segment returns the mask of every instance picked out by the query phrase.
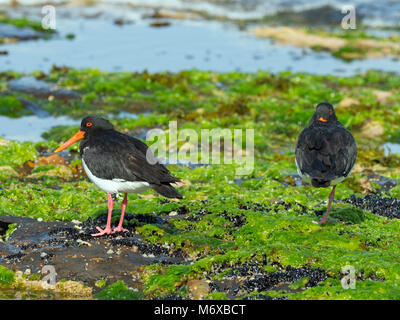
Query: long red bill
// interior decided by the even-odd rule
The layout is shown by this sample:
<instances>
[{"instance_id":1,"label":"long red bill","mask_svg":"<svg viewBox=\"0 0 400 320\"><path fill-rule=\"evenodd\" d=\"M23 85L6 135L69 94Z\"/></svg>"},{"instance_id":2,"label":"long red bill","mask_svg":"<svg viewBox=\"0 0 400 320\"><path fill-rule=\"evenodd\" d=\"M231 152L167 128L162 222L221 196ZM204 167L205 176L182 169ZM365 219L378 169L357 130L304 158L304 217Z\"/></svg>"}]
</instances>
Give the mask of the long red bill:
<instances>
[{"instance_id":1,"label":"long red bill","mask_svg":"<svg viewBox=\"0 0 400 320\"><path fill-rule=\"evenodd\" d=\"M329 120L327 120L322 117L321 117L317 120L323 122L324 122L324 123L328 121Z\"/></svg>"},{"instance_id":2,"label":"long red bill","mask_svg":"<svg viewBox=\"0 0 400 320\"><path fill-rule=\"evenodd\" d=\"M68 140L55 150L54 152L58 152L63 150L84 137L85 133L85 132L80 130Z\"/></svg>"}]
</instances>

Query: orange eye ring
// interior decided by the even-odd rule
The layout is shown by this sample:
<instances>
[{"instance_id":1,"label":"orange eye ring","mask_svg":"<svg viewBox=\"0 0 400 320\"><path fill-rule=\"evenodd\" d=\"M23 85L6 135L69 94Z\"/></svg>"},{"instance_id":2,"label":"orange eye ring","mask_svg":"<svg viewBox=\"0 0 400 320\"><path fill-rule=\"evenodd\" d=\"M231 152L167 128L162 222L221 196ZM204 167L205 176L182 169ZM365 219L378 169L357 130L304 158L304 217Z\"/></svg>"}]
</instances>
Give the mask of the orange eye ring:
<instances>
[{"instance_id":1,"label":"orange eye ring","mask_svg":"<svg viewBox=\"0 0 400 320\"><path fill-rule=\"evenodd\" d=\"M329 109L329 113L330 115L334 112L333 111L332 109Z\"/></svg>"},{"instance_id":2,"label":"orange eye ring","mask_svg":"<svg viewBox=\"0 0 400 320\"><path fill-rule=\"evenodd\" d=\"M93 125L91 124L93 123L89 122L86 124L86 127L89 127Z\"/></svg>"}]
</instances>

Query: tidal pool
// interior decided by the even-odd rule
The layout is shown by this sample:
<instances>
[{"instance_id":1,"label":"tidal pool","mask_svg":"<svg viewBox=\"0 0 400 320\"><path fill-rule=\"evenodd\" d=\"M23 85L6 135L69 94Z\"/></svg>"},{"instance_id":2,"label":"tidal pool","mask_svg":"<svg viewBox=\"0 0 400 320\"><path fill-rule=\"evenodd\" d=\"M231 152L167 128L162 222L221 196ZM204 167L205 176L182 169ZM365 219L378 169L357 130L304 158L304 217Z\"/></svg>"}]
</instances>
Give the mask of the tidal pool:
<instances>
[{"instance_id":1,"label":"tidal pool","mask_svg":"<svg viewBox=\"0 0 400 320\"><path fill-rule=\"evenodd\" d=\"M242 31L234 24L208 20L193 20L163 19L171 25L156 28L149 25L156 20L143 18L143 14L152 12L124 6L117 8L110 5L77 8L71 7L57 7L57 35L49 40L42 39L2 45L1 49L7 51L8 55L0 56L0 70L10 70L29 73L38 70L48 72L53 65L77 68L99 68L104 71L140 71L158 72L163 71L176 72L194 68L207 71L226 72L234 71L253 72L260 70L268 70L274 73L289 70L293 72L305 72L318 74L349 75L371 69L387 71L400 70L400 61L390 57L377 59L354 60L350 62L346 62L327 53L277 44L269 39L258 39L247 31ZM35 7L18 13L30 14L32 18L41 19L39 7ZM129 24L118 25L113 22L118 18L130 20ZM66 38L71 34L75 35L73 39ZM29 59L25 58L29 53Z\"/></svg>"},{"instance_id":2,"label":"tidal pool","mask_svg":"<svg viewBox=\"0 0 400 320\"><path fill-rule=\"evenodd\" d=\"M400 144L398 143L391 143L387 142L389 143L385 143L383 147L384 147L385 155L394 154L400 154Z\"/></svg>"},{"instance_id":3,"label":"tidal pool","mask_svg":"<svg viewBox=\"0 0 400 320\"><path fill-rule=\"evenodd\" d=\"M64 125L80 125L81 119L76 120L66 116L62 116L56 117L50 116L42 118L33 115L31 116L25 116L18 118L11 118L4 116L0 116L0 136L8 140L29 141L36 142L45 140L41 136L44 132L55 126ZM121 112L116 115L111 115L107 118L131 118L136 119L138 115L126 112Z\"/></svg>"},{"instance_id":4,"label":"tidal pool","mask_svg":"<svg viewBox=\"0 0 400 320\"><path fill-rule=\"evenodd\" d=\"M41 136L43 132L47 131L54 126L61 125L79 125L81 120L75 120L65 116L55 117L49 116L51 117L40 118L34 115L30 116L26 116L18 118L11 118L4 116L0 116L0 136L8 140L29 141L36 142L44 140Z\"/></svg>"}]
</instances>

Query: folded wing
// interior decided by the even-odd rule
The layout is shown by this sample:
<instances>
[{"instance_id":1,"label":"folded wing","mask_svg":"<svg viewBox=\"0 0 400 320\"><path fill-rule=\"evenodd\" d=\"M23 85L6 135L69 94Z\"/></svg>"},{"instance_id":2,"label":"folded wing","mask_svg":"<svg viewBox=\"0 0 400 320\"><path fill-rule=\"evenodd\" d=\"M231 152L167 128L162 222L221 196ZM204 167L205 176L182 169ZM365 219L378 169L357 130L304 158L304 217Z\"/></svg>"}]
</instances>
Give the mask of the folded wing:
<instances>
[{"instance_id":1,"label":"folded wing","mask_svg":"<svg viewBox=\"0 0 400 320\"><path fill-rule=\"evenodd\" d=\"M314 127L309 127L303 130L299 137L295 152L297 165L302 174L307 174L312 179L317 179L320 181L331 181L341 177L346 177L350 172L353 167L356 160L357 147L354 139L350 133L343 126L339 125L329 130L322 131Z\"/></svg>"},{"instance_id":2,"label":"folded wing","mask_svg":"<svg viewBox=\"0 0 400 320\"><path fill-rule=\"evenodd\" d=\"M155 160L153 154L146 144L135 138L118 132L118 134L99 136L95 139L99 139L98 143L92 143L95 147L91 146L84 154L96 158L98 161L87 163L91 172L96 176L106 179L119 179L127 181L144 181L149 183L151 187L164 196L181 198L181 195L169 184L181 181L180 179L172 176L168 170L164 165L150 160Z\"/></svg>"}]
</instances>

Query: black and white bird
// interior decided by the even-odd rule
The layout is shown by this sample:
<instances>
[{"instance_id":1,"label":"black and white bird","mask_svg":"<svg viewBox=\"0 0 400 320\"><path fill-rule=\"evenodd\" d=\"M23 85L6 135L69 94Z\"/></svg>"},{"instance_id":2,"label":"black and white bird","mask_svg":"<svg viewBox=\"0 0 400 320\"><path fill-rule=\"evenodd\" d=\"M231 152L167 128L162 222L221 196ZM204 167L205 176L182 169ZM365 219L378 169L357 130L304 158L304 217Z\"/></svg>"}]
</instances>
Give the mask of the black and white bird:
<instances>
[{"instance_id":1,"label":"black and white bird","mask_svg":"<svg viewBox=\"0 0 400 320\"><path fill-rule=\"evenodd\" d=\"M336 185L344 180L351 171L355 163L357 154L357 145L351 133L343 127L337 118L333 106L325 102L317 105L316 110L308 125L299 135L295 152L295 158L298 171L303 180L318 188L333 186L329 198L327 210L321 220L316 224L322 224L328 222L328 216L335 192Z\"/></svg>"},{"instance_id":2,"label":"black and white bird","mask_svg":"<svg viewBox=\"0 0 400 320\"><path fill-rule=\"evenodd\" d=\"M135 138L122 133L115 130L113 125L107 120L103 118L95 116L88 116L82 120L80 130L72 137L58 148L54 152L58 152L68 147L77 141L81 139L80 148L80 154L82 161L82 165L88 177L98 188L107 193L108 197L108 214L107 223L105 229L97 228L99 232L91 236L99 236L127 230L122 227L125 211L127 204L127 193L139 193L151 188L167 198L182 198L181 194L178 193L171 184L179 182L179 178L173 177L165 166L156 161L152 153L146 144ZM124 193L124 199L122 203L122 209L119 223L116 228L111 229L111 219L113 207L112 193Z\"/></svg>"}]
</instances>

